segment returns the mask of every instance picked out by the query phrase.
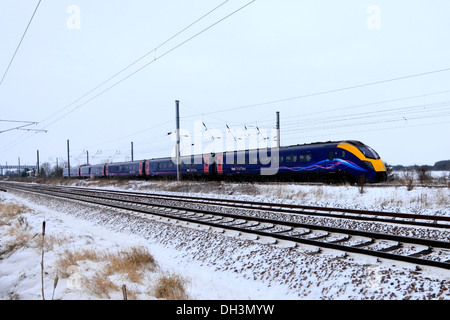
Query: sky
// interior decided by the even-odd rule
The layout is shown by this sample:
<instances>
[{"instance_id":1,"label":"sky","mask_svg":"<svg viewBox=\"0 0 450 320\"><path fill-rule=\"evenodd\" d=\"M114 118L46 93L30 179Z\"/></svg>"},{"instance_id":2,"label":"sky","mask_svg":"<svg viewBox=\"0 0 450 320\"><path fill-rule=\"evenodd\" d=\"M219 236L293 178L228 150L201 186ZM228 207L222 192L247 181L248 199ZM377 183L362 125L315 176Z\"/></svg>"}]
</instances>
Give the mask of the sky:
<instances>
[{"instance_id":1,"label":"sky","mask_svg":"<svg viewBox=\"0 0 450 320\"><path fill-rule=\"evenodd\" d=\"M71 165L85 164L88 156L90 163L130 161L132 141L135 161L173 155L175 142L175 101L180 100L181 151L183 155L214 150L233 150L255 146L275 146L276 113L280 112L282 146L324 141L359 140L375 149L386 163L403 165L428 164L450 159L449 127L450 123L450 44L448 40L450 3L445 0L424 1L350 0L341 1L283 0L196 0L190 1L98 0L94 1L0 0L0 117L0 164L35 164L39 149L40 163L47 162L53 165L67 161L67 141L70 141Z\"/></svg>"}]
</instances>

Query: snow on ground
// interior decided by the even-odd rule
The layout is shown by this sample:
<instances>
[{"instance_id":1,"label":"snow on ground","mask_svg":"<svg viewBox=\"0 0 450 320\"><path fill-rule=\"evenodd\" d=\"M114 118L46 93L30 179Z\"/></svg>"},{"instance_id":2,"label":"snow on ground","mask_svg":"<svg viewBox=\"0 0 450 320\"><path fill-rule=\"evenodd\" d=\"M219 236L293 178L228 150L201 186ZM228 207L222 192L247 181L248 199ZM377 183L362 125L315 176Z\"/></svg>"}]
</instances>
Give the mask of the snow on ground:
<instances>
[{"instance_id":1,"label":"snow on ground","mask_svg":"<svg viewBox=\"0 0 450 320\"><path fill-rule=\"evenodd\" d=\"M114 181L112 186L106 185L101 181L88 183L88 187L94 187L129 190L148 192L181 193L186 195L199 196L221 197L273 202L294 203L303 205L336 207L358 209L376 210L407 213L450 215L450 188L415 187L409 192L405 186L377 187L366 186L362 191L359 187L351 186L295 184L263 183L213 183L206 185L201 183L187 182L180 184L173 182L153 182L135 181L123 183ZM80 180L79 185L84 186L86 182Z\"/></svg>"},{"instance_id":2,"label":"snow on ground","mask_svg":"<svg viewBox=\"0 0 450 320\"><path fill-rule=\"evenodd\" d=\"M53 293L58 258L67 250L93 249L98 252L116 252L126 248L147 247L158 264L157 270L143 270L143 281L134 282L123 275L114 275L109 278L120 288L124 283L136 299L155 299L154 290L158 276L177 274L183 279L190 299L369 299L450 299L450 271L425 266L420 270L414 265L386 260L378 261L374 258L328 250L319 253L315 247L301 246L294 247L292 243L272 244L270 239L255 240L250 236L212 230L110 210L40 197L9 192L0 194L0 205L15 203L28 207L16 219L17 231L21 226L36 237L10 252L0 250L0 299L42 299L41 268L42 253L40 245L42 222L46 220L46 239L53 239L52 245L44 251L44 285L46 298L67 300L78 299L122 299L122 292L116 289L103 296L86 287L81 279L92 279L98 269L104 268L104 263L85 261L69 267L69 276L61 276ZM113 189L141 190L145 192L180 192L192 194L205 193L215 197L229 197L323 205L396 211L450 215L449 189L416 188L408 192L405 187L389 188L366 188L362 194L357 187L341 186L272 185L212 183L206 187L201 183L150 182L135 181L117 183ZM10 226L0 224L0 247L4 248L14 236ZM88 185L106 188L105 184L95 182Z\"/></svg>"}]
</instances>

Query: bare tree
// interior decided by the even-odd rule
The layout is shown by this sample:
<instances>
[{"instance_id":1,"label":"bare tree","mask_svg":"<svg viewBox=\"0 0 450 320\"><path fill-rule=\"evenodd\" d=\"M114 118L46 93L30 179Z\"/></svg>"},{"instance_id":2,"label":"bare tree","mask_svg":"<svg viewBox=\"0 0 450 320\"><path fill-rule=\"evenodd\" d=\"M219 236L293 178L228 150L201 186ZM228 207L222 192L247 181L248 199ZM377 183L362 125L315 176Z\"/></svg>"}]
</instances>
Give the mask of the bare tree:
<instances>
[{"instance_id":1,"label":"bare tree","mask_svg":"<svg viewBox=\"0 0 450 320\"><path fill-rule=\"evenodd\" d=\"M426 183L432 180L431 174L430 171L430 167L425 165L423 165L415 168L415 170L418 176L420 183Z\"/></svg>"}]
</instances>

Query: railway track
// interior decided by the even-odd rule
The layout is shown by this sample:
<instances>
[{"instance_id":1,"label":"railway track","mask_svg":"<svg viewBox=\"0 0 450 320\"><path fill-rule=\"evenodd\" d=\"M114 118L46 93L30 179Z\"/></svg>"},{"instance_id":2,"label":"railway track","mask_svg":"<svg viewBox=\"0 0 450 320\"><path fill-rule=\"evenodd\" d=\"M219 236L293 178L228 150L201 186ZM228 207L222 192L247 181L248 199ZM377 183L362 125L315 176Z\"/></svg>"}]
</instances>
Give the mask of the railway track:
<instances>
[{"instance_id":1,"label":"railway track","mask_svg":"<svg viewBox=\"0 0 450 320\"><path fill-rule=\"evenodd\" d=\"M12 183L0 183L1 189L29 192L119 209L157 216L222 230L232 230L245 233L324 248L367 255L387 259L413 263L420 266L433 266L450 270L450 242L365 231L299 222L291 218L299 215L318 216L336 219L370 221L377 218L379 222L409 224L413 226L424 226L438 228L449 228L449 217L420 216L419 220L427 219L427 222L414 220L408 215L333 208L329 209L260 202L251 202L236 200L193 197L186 197L175 195L162 195L71 187L57 187ZM254 212L262 212L262 215Z\"/></svg>"}]
</instances>

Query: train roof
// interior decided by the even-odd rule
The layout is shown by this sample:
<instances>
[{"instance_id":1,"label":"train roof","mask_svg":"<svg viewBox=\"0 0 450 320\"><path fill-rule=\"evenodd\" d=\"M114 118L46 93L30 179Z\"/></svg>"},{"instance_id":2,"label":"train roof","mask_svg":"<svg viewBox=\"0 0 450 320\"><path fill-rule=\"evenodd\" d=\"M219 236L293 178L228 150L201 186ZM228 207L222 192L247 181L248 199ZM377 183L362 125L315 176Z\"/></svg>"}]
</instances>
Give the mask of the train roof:
<instances>
[{"instance_id":1,"label":"train roof","mask_svg":"<svg viewBox=\"0 0 450 320\"><path fill-rule=\"evenodd\" d=\"M312 143L300 144L280 147L281 150L285 150L292 149L300 147L319 147L328 146L326 147L336 146L341 143L348 143L353 145L358 148L366 146L365 144L359 141L355 140L341 140L339 141L314 142ZM244 152L256 151L260 149L247 149L243 150L224 151L221 153ZM172 160L172 157L162 157L160 158L153 158L148 161L167 161ZM191 155L181 155L180 157L181 159L189 157L195 157L207 155L208 154L195 154ZM273 148L267 148L272 150Z\"/></svg>"},{"instance_id":2,"label":"train roof","mask_svg":"<svg viewBox=\"0 0 450 320\"><path fill-rule=\"evenodd\" d=\"M341 143L348 143L353 145L357 147L362 146L366 146L365 144L359 141L355 140L339 140L341 141L336 141L318 142L310 143L294 145L283 147L280 148L287 148L303 146L317 146L328 145L326 146L333 145L337 145Z\"/></svg>"},{"instance_id":3,"label":"train roof","mask_svg":"<svg viewBox=\"0 0 450 320\"><path fill-rule=\"evenodd\" d=\"M141 163L146 160L138 160L134 161L128 161L120 162L108 163L105 165L113 165L128 164L137 164Z\"/></svg>"},{"instance_id":4,"label":"train roof","mask_svg":"<svg viewBox=\"0 0 450 320\"><path fill-rule=\"evenodd\" d=\"M279 149L283 150L287 150L302 147L306 148L317 147L317 148L326 146L329 147L336 146L341 143L348 143L353 145L358 148L367 147L364 143L356 140L341 140L339 141L335 141L317 142L301 144L287 146L283 146ZM140 163L144 161L168 161L174 159L171 157L163 157L159 158L154 158L147 160L141 160L112 163L106 165L110 165L131 164L129 163L135 164ZM181 160L189 157L197 157L206 155L208 154L194 154L192 155L184 155L180 156ZM224 151L223 153L240 152L248 152L257 150L259 149L247 149L245 150ZM106 164L99 164L95 165L84 165L79 167L86 167L103 166Z\"/></svg>"}]
</instances>

